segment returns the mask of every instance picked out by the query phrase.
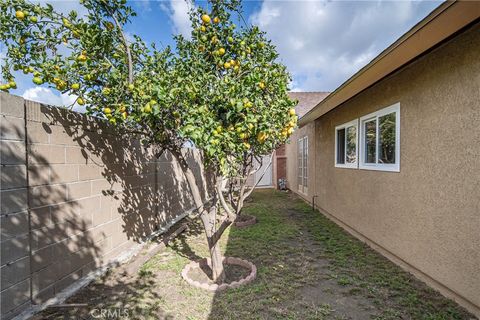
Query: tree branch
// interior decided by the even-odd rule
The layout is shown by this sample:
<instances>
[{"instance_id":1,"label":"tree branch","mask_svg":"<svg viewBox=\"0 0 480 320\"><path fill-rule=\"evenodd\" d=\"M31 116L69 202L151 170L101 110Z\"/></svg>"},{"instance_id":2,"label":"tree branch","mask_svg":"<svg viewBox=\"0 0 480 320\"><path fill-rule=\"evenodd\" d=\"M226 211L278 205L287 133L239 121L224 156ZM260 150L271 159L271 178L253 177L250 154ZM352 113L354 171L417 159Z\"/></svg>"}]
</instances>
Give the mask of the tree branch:
<instances>
[{"instance_id":1,"label":"tree branch","mask_svg":"<svg viewBox=\"0 0 480 320\"><path fill-rule=\"evenodd\" d=\"M129 84L133 84L133 65L131 52L130 47L128 43L128 41L123 31L123 29L121 25L113 13L109 10L107 6L105 6L106 11L108 12L114 21L122 37L123 43L124 44L127 57L128 69L128 80Z\"/></svg>"}]
</instances>

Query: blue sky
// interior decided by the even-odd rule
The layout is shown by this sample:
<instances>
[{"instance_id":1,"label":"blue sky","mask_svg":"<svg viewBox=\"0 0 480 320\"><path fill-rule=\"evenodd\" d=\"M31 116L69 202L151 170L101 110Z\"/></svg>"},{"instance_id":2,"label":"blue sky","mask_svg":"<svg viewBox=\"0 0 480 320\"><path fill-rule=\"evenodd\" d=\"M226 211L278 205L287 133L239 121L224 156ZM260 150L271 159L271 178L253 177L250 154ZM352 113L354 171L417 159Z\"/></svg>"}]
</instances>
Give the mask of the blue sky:
<instances>
[{"instance_id":1,"label":"blue sky","mask_svg":"<svg viewBox=\"0 0 480 320\"><path fill-rule=\"evenodd\" d=\"M295 1L264 0L262 1L243 1L244 19L250 24L256 24L264 31L277 47L282 62L286 64L293 77L291 89L297 91L332 91L382 51L439 5L440 1ZM181 33L188 36L190 28L187 12L190 4L183 0L146 1L128 1L138 14L126 28L127 34L138 34L148 43L154 42L160 45L173 45L172 34ZM44 87L35 87L30 78L20 74L17 79L18 89L10 92L27 98L55 105L69 104L74 98ZM48 1L57 9L63 11L76 10L82 13L82 8L78 1ZM193 5L205 6L207 2L199 1ZM238 20L237 25L244 23Z\"/></svg>"}]
</instances>

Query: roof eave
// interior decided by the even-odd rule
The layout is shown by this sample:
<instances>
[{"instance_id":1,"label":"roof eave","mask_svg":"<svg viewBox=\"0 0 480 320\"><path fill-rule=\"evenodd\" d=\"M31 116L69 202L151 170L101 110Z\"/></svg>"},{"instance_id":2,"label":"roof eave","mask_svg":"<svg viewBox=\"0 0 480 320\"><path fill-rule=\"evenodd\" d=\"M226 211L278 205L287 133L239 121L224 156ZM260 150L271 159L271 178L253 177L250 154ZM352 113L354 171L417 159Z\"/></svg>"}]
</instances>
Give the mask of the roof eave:
<instances>
[{"instance_id":1,"label":"roof eave","mask_svg":"<svg viewBox=\"0 0 480 320\"><path fill-rule=\"evenodd\" d=\"M302 126L318 118L324 114L335 108L414 59L434 46L438 44L480 17L480 1L449 1L443 3L386 49L375 58L371 62L361 69L302 117L299 121L299 125Z\"/></svg>"}]
</instances>

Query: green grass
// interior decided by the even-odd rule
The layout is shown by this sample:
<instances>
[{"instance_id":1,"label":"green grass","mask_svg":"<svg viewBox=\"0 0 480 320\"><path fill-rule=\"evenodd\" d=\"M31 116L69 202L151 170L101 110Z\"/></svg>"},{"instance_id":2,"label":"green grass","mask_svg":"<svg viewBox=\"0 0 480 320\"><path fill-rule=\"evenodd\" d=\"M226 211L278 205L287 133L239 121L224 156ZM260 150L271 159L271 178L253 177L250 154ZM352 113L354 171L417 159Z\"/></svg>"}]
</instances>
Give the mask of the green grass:
<instances>
[{"instance_id":1,"label":"green grass","mask_svg":"<svg viewBox=\"0 0 480 320\"><path fill-rule=\"evenodd\" d=\"M359 314L372 319L422 319L427 320L468 319L472 317L456 304L437 293L347 233L294 195L270 190L255 191L244 212L257 217L259 223L246 228L229 228L221 240L222 249L225 255L247 259L256 264L258 271L257 279L249 285L215 294L191 287L180 276L181 269L192 259L208 256L208 248L198 220L191 223L188 231L179 236L164 250L156 255L141 267L135 279L127 282L119 276L112 286L106 278L87 288L94 297L106 292L106 298L99 300L102 306L127 305L134 308L133 319L240 319L356 319ZM109 277L117 277L114 272ZM337 301L347 301L343 305Z\"/></svg>"}]
</instances>

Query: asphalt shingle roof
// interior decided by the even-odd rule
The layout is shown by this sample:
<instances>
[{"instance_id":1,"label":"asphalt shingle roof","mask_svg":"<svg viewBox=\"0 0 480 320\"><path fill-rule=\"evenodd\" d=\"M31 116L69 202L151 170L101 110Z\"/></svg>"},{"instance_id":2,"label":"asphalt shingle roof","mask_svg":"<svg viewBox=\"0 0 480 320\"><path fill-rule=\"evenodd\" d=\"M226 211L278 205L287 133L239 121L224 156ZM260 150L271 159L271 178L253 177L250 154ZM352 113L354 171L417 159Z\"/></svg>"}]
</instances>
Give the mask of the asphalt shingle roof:
<instances>
[{"instance_id":1,"label":"asphalt shingle roof","mask_svg":"<svg viewBox=\"0 0 480 320\"><path fill-rule=\"evenodd\" d=\"M289 97L294 100L298 100L298 103L295 109L298 116L300 118L313 108L325 98L326 98L329 92L289 92Z\"/></svg>"}]
</instances>

